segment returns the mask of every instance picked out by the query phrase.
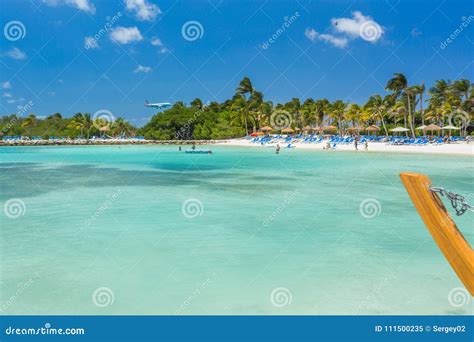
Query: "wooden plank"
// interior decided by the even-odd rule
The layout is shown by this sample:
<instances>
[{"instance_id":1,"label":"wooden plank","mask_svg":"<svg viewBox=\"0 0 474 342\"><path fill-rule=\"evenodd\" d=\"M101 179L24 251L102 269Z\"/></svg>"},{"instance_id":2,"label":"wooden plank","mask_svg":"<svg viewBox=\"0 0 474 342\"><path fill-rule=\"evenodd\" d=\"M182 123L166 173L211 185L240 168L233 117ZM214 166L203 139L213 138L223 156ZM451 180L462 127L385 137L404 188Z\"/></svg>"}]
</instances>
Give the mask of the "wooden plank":
<instances>
[{"instance_id":1,"label":"wooden plank","mask_svg":"<svg viewBox=\"0 0 474 342\"><path fill-rule=\"evenodd\" d=\"M404 172L399 175L415 207L438 246L460 279L471 294L474 295L474 252L450 216L438 195L428 190L431 183L430 179L426 175L408 172Z\"/></svg>"}]
</instances>

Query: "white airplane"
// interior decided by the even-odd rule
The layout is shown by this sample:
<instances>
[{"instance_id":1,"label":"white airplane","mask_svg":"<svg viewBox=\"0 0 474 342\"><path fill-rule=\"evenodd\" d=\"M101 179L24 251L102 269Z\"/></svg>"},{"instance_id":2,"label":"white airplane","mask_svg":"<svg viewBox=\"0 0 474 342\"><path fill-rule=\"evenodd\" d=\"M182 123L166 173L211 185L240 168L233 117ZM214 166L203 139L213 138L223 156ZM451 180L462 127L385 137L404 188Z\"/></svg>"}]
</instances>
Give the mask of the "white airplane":
<instances>
[{"instance_id":1,"label":"white airplane","mask_svg":"<svg viewBox=\"0 0 474 342\"><path fill-rule=\"evenodd\" d=\"M145 102L145 106L147 107L151 107L160 109L164 109L168 108L172 106L171 103L166 102L162 103L149 103L146 99Z\"/></svg>"}]
</instances>

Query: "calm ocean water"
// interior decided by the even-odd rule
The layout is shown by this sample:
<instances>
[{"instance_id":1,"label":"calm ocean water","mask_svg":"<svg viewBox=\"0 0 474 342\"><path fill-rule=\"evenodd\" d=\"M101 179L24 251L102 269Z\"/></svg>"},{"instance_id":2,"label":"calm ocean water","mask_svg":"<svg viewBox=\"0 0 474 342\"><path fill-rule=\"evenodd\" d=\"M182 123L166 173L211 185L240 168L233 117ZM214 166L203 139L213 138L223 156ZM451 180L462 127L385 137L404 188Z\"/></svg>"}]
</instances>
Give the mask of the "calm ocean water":
<instances>
[{"instance_id":1,"label":"calm ocean water","mask_svg":"<svg viewBox=\"0 0 474 342\"><path fill-rule=\"evenodd\" d=\"M398 177L400 170L427 173L435 184L462 193L474 201L473 157L284 150L277 156L272 149L213 147L214 155L192 155L177 151L177 147L139 146L92 146L87 147L21 147L1 148L0 180L1 184L0 203L2 207L0 239L0 309L3 314L472 314L472 303L452 303L453 293L463 287L435 244L412 205ZM472 245L474 234L472 213L454 219Z\"/></svg>"}]
</instances>

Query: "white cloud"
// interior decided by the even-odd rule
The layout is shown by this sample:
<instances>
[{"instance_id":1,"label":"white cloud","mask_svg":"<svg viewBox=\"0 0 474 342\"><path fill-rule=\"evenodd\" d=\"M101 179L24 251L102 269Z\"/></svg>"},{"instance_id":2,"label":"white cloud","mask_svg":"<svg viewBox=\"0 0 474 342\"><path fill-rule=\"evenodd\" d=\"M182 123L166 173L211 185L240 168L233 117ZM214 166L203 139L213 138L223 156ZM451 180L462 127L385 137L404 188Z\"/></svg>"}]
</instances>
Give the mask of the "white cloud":
<instances>
[{"instance_id":1,"label":"white cloud","mask_svg":"<svg viewBox=\"0 0 474 342\"><path fill-rule=\"evenodd\" d=\"M319 33L312 28L308 28L305 30L305 34L307 38L314 42L317 38Z\"/></svg>"},{"instance_id":2,"label":"white cloud","mask_svg":"<svg viewBox=\"0 0 474 342\"><path fill-rule=\"evenodd\" d=\"M139 65L138 66L134 71L134 73L143 72L143 73L147 73L151 71L153 69L150 67Z\"/></svg>"},{"instance_id":3,"label":"white cloud","mask_svg":"<svg viewBox=\"0 0 474 342\"><path fill-rule=\"evenodd\" d=\"M48 94L48 95L52 97L56 95L57 94L53 91L49 91Z\"/></svg>"},{"instance_id":4,"label":"white cloud","mask_svg":"<svg viewBox=\"0 0 474 342\"><path fill-rule=\"evenodd\" d=\"M367 41L374 42L378 41L384 33L382 26L374 21L372 17L363 15L360 11L356 11L352 13L353 18L335 18L331 19L332 27L336 32L344 34L353 39L359 38L359 37Z\"/></svg>"},{"instance_id":5,"label":"white cloud","mask_svg":"<svg viewBox=\"0 0 474 342\"><path fill-rule=\"evenodd\" d=\"M132 27L128 28L122 27L117 27L112 30L110 34L110 39L114 42L121 44L127 44L136 41L141 41L143 38L140 32L137 27Z\"/></svg>"},{"instance_id":6,"label":"white cloud","mask_svg":"<svg viewBox=\"0 0 474 342\"><path fill-rule=\"evenodd\" d=\"M312 28L307 28L305 32L306 37L312 41L320 40L331 44L339 48L344 48L348 45L350 41L360 38L371 43L375 43L381 38L384 33L384 29L381 25L374 21L372 17L363 15L359 10L352 13L352 18L331 18L331 28L329 33L320 34Z\"/></svg>"},{"instance_id":7,"label":"white cloud","mask_svg":"<svg viewBox=\"0 0 474 342\"><path fill-rule=\"evenodd\" d=\"M348 39L345 37L337 37L330 34L321 34L320 36L319 34L319 39L326 42L330 43L335 46L339 48L344 48L346 47L348 43Z\"/></svg>"},{"instance_id":8,"label":"white cloud","mask_svg":"<svg viewBox=\"0 0 474 342\"><path fill-rule=\"evenodd\" d=\"M149 2L146 0L125 0L126 8L129 11L135 13L138 19L144 21L151 21L155 19L157 15L161 13L160 8L154 4Z\"/></svg>"},{"instance_id":9,"label":"white cloud","mask_svg":"<svg viewBox=\"0 0 474 342\"><path fill-rule=\"evenodd\" d=\"M76 8L82 11L89 13L94 14L96 10L93 4L88 0L43 0L43 2L50 6L55 6L68 5Z\"/></svg>"},{"instance_id":10,"label":"white cloud","mask_svg":"<svg viewBox=\"0 0 474 342\"><path fill-rule=\"evenodd\" d=\"M168 50L164 45L160 39L156 37L152 37L151 41L150 41L153 46L157 46L160 47L159 53L164 53L168 52Z\"/></svg>"},{"instance_id":11,"label":"white cloud","mask_svg":"<svg viewBox=\"0 0 474 342\"><path fill-rule=\"evenodd\" d=\"M27 58L27 56L24 52L19 49L15 47L10 50L6 52L6 55L14 59L21 60L23 60Z\"/></svg>"},{"instance_id":12,"label":"white cloud","mask_svg":"<svg viewBox=\"0 0 474 342\"><path fill-rule=\"evenodd\" d=\"M339 48L345 48L347 45L349 41L346 37L339 37L329 34L320 34L312 28L307 28L305 32L306 37L312 41L314 42L318 40L320 40L331 44Z\"/></svg>"},{"instance_id":13,"label":"white cloud","mask_svg":"<svg viewBox=\"0 0 474 342\"><path fill-rule=\"evenodd\" d=\"M12 87L11 83L8 81L4 81L6 82L1 83L1 88L4 89L11 89Z\"/></svg>"},{"instance_id":14,"label":"white cloud","mask_svg":"<svg viewBox=\"0 0 474 342\"><path fill-rule=\"evenodd\" d=\"M151 44L154 46L163 46L163 44L160 39L156 37L152 37Z\"/></svg>"},{"instance_id":15,"label":"white cloud","mask_svg":"<svg viewBox=\"0 0 474 342\"><path fill-rule=\"evenodd\" d=\"M84 42L84 47L87 49L95 49L99 48L99 46L97 41L94 37L88 36L90 37L85 37Z\"/></svg>"},{"instance_id":16,"label":"white cloud","mask_svg":"<svg viewBox=\"0 0 474 342\"><path fill-rule=\"evenodd\" d=\"M3 97L10 98L12 98L12 94L8 92L5 92L3 95Z\"/></svg>"}]
</instances>

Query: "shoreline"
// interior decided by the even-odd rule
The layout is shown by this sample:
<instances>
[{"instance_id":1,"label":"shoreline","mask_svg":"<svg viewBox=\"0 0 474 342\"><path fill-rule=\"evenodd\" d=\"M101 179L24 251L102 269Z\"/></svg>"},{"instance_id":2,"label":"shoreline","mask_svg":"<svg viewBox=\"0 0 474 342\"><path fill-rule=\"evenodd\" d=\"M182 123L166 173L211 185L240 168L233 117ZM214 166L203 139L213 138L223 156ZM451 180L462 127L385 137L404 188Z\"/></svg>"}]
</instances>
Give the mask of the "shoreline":
<instances>
[{"instance_id":1,"label":"shoreline","mask_svg":"<svg viewBox=\"0 0 474 342\"><path fill-rule=\"evenodd\" d=\"M275 149L275 146L263 146L258 143L253 143L249 140L242 138L237 139L219 140L188 140L184 141L172 140L103 140L99 139L93 140L35 140L13 141L0 141L0 147L29 146L98 146L121 145L172 145L176 146L181 145L212 145L242 147L270 149ZM364 145L360 143L358 151L355 150L354 144L338 144L334 150L327 150L322 148L326 145L326 141L319 143L306 143L298 142L290 144L298 150L306 150L332 152L370 152L391 153L439 154L443 155L474 156L474 144L468 144L464 142L439 145L414 146L404 145L392 145L382 142L369 142L368 147L368 151L365 151ZM286 150L286 143L280 143L281 150Z\"/></svg>"},{"instance_id":2,"label":"shoreline","mask_svg":"<svg viewBox=\"0 0 474 342\"><path fill-rule=\"evenodd\" d=\"M402 145L390 145L384 142L368 142L368 151L365 151L363 144L359 144L358 151L355 150L354 144L338 144L335 150L327 150L322 148L326 145L326 141L319 143L303 143L299 142L290 144L300 150L308 150L330 152L361 152L398 153L429 154L451 155L458 156L474 156L474 144L468 144L464 142L439 145L416 146ZM274 149L274 147L263 146L257 143L251 143L250 141L243 139L233 139L225 141L227 146L237 146L270 149ZM280 143L281 150L285 150L287 144Z\"/></svg>"}]
</instances>

